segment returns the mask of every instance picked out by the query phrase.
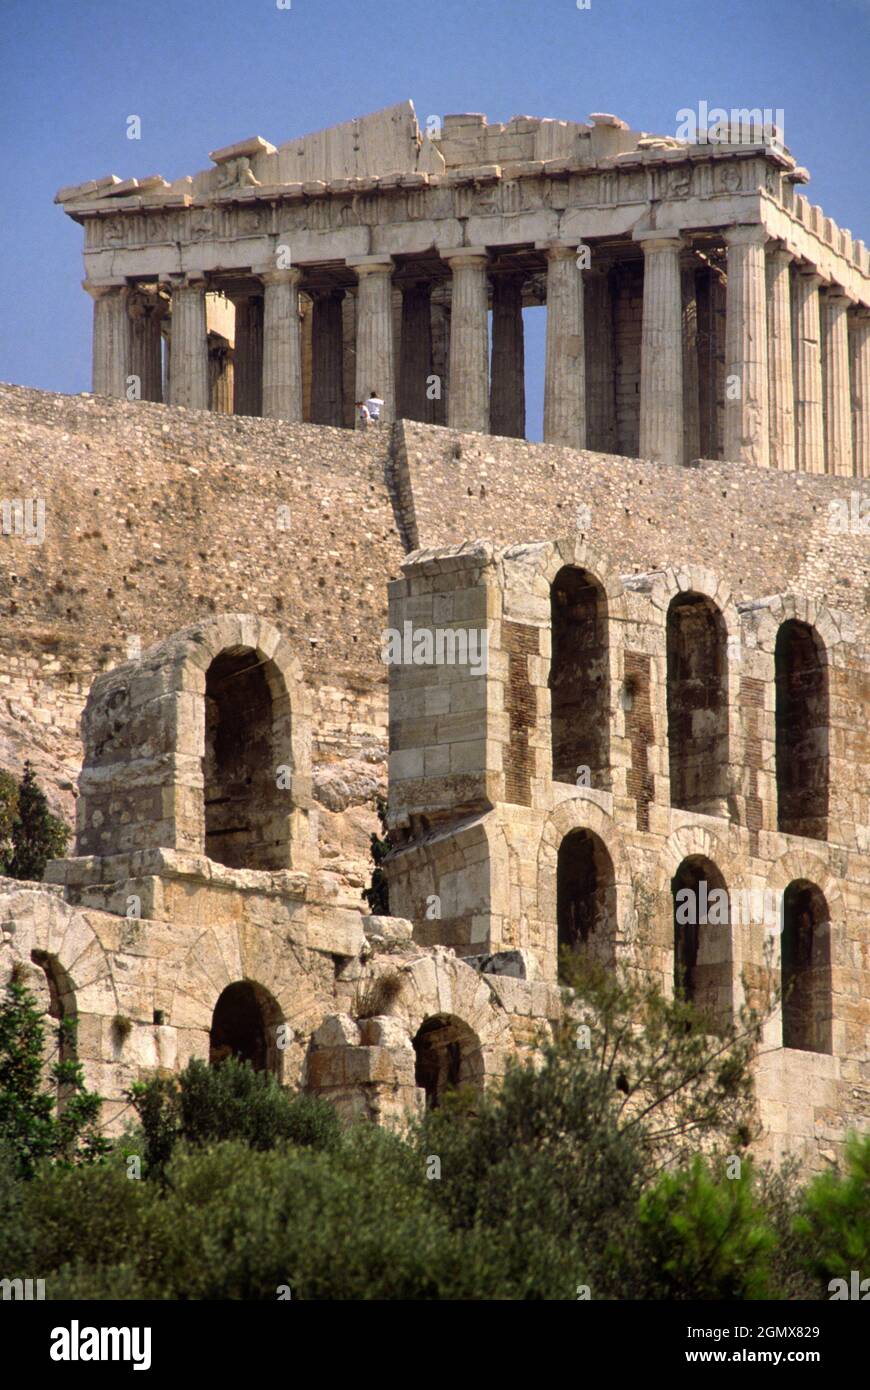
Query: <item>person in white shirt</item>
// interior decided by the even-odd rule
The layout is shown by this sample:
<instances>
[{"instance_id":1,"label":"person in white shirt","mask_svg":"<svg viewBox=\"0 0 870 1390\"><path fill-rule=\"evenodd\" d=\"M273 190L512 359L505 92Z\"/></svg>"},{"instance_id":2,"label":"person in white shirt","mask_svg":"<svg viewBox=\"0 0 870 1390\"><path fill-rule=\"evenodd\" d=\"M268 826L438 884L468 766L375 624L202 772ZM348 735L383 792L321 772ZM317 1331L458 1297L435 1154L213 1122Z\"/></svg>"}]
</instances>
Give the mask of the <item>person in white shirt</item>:
<instances>
[{"instance_id":1,"label":"person in white shirt","mask_svg":"<svg viewBox=\"0 0 870 1390\"><path fill-rule=\"evenodd\" d=\"M378 424L380 421L380 415L384 402L379 396L376 388L372 388L369 397L365 402L365 406L373 423Z\"/></svg>"},{"instance_id":2,"label":"person in white shirt","mask_svg":"<svg viewBox=\"0 0 870 1390\"><path fill-rule=\"evenodd\" d=\"M359 400L356 405L358 428L362 429L366 429L371 422L371 416L366 404Z\"/></svg>"}]
</instances>

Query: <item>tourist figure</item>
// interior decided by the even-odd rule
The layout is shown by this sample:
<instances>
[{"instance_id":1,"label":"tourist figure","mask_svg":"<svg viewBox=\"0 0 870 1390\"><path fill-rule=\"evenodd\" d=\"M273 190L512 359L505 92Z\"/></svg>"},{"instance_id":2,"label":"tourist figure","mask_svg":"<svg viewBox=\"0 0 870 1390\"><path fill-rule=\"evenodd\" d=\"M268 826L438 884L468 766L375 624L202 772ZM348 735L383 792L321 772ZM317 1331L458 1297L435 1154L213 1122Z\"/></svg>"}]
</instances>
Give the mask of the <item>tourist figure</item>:
<instances>
[{"instance_id":1,"label":"tourist figure","mask_svg":"<svg viewBox=\"0 0 870 1390\"><path fill-rule=\"evenodd\" d=\"M373 423L380 424L380 416L384 401L379 396L376 388L372 388L368 399L366 400L365 405Z\"/></svg>"},{"instance_id":2,"label":"tourist figure","mask_svg":"<svg viewBox=\"0 0 870 1390\"><path fill-rule=\"evenodd\" d=\"M358 400L355 407L357 412L358 428L362 429L366 429L371 422L371 417L367 403Z\"/></svg>"}]
</instances>

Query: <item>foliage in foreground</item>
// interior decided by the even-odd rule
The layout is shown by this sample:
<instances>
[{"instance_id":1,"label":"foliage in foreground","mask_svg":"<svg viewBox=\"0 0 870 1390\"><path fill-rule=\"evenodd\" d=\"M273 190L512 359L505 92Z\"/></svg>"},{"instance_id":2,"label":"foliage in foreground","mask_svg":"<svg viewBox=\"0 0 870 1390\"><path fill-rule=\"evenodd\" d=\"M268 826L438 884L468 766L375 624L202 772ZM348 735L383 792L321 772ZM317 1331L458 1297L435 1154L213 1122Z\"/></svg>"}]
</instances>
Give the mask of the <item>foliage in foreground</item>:
<instances>
[{"instance_id":1,"label":"foliage in foreground","mask_svg":"<svg viewBox=\"0 0 870 1390\"><path fill-rule=\"evenodd\" d=\"M275 1299L282 1289L294 1299L551 1299L602 1298L692 1299L827 1298L829 1280L870 1268L870 1137L851 1142L845 1173L824 1175L799 1191L786 1174L756 1169L740 1150L740 1130L751 1122L751 1028L713 1037L679 1005L668 1005L639 986L581 984L571 1025L535 1061L511 1065L501 1087L468 1103L459 1091L403 1137L364 1124L342 1131L326 1103L289 1095L245 1064L228 1062L213 1070L194 1062L177 1078L158 1078L131 1094L140 1125L97 1162L75 1166L43 1155L33 1175L0 1153L0 1264L6 1277L45 1278L48 1298ZM645 1009L648 1032L626 1025L630 1012Z\"/></svg>"},{"instance_id":2,"label":"foliage in foreground","mask_svg":"<svg viewBox=\"0 0 870 1390\"><path fill-rule=\"evenodd\" d=\"M59 1043L69 1055L50 1066L48 1078L44 1076L45 1025L35 997L22 981L20 971L13 971L0 1004L0 1143L8 1165L19 1177L31 1177L40 1161L51 1160L67 1164L90 1162L103 1156L110 1146L99 1134L100 1097L86 1089L81 1065L74 1059L75 1027L69 1019L61 1022L57 1030Z\"/></svg>"},{"instance_id":3,"label":"foliage in foreground","mask_svg":"<svg viewBox=\"0 0 870 1390\"><path fill-rule=\"evenodd\" d=\"M41 881L48 861L63 856L71 833L63 821L50 812L45 794L38 785L33 767L28 760L25 764L22 780L18 784L8 772L0 771L0 875L27 881Z\"/></svg>"}]
</instances>

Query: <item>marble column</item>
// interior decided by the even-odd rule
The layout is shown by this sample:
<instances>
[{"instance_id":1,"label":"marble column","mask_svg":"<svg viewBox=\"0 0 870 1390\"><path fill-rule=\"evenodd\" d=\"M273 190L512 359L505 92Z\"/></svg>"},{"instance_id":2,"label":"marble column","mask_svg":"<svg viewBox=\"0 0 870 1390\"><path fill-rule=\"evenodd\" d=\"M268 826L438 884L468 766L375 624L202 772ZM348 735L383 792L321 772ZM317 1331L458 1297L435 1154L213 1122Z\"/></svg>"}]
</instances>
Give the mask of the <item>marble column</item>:
<instances>
[{"instance_id":1,"label":"marble column","mask_svg":"<svg viewBox=\"0 0 870 1390\"><path fill-rule=\"evenodd\" d=\"M587 435L584 327L583 278L577 263L576 245L551 245L546 247L547 267L547 313L544 405L544 441L580 449L585 448Z\"/></svg>"},{"instance_id":2,"label":"marble column","mask_svg":"<svg viewBox=\"0 0 870 1390\"><path fill-rule=\"evenodd\" d=\"M128 292L124 281L102 282L84 281L83 286L94 299L92 353L92 391L96 394L126 399L130 357L130 325L126 301Z\"/></svg>"},{"instance_id":3,"label":"marble column","mask_svg":"<svg viewBox=\"0 0 870 1390\"><path fill-rule=\"evenodd\" d=\"M700 395L697 292L696 279L698 264L693 253L684 253L680 263L683 373L683 461L688 463L701 456L700 431Z\"/></svg>"},{"instance_id":4,"label":"marble column","mask_svg":"<svg viewBox=\"0 0 870 1390\"><path fill-rule=\"evenodd\" d=\"M821 301L824 329L822 334L825 444L825 471L830 474L853 477L852 422L851 415L848 322L849 298L835 287L824 294Z\"/></svg>"},{"instance_id":5,"label":"marble column","mask_svg":"<svg viewBox=\"0 0 870 1390\"><path fill-rule=\"evenodd\" d=\"M798 470L813 473L824 473L824 442L819 289L822 279L808 267L800 269L794 280L793 327L795 402L796 463Z\"/></svg>"},{"instance_id":6,"label":"marble column","mask_svg":"<svg viewBox=\"0 0 870 1390\"><path fill-rule=\"evenodd\" d=\"M488 297L487 276L488 256L484 247L468 247L440 253L451 269L451 309L448 423L452 429L486 433L489 429L489 370Z\"/></svg>"},{"instance_id":7,"label":"marble column","mask_svg":"<svg viewBox=\"0 0 870 1390\"><path fill-rule=\"evenodd\" d=\"M172 297L170 403L196 409L209 409L209 379L205 297L206 279L186 276L171 282Z\"/></svg>"},{"instance_id":8,"label":"marble column","mask_svg":"<svg viewBox=\"0 0 870 1390\"><path fill-rule=\"evenodd\" d=\"M298 293L301 271L296 268L262 271L261 276L264 286L262 340L261 399L260 413L267 418L298 422L302 421L302 361ZM239 347L237 338L236 351L236 382L238 378Z\"/></svg>"},{"instance_id":9,"label":"marble column","mask_svg":"<svg viewBox=\"0 0 870 1390\"><path fill-rule=\"evenodd\" d=\"M766 467L769 463L766 253L765 248L767 235L763 227L757 224L730 228L725 234L727 254L724 437L724 456L726 460L740 461Z\"/></svg>"},{"instance_id":10,"label":"marble column","mask_svg":"<svg viewBox=\"0 0 870 1390\"><path fill-rule=\"evenodd\" d=\"M344 398L343 375L343 310L344 290L339 287L312 291L312 369L311 422L336 427L343 426Z\"/></svg>"},{"instance_id":11,"label":"marble column","mask_svg":"<svg viewBox=\"0 0 870 1390\"><path fill-rule=\"evenodd\" d=\"M870 477L870 308L861 305L850 316L849 332L854 471L856 477Z\"/></svg>"},{"instance_id":12,"label":"marble column","mask_svg":"<svg viewBox=\"0 0 870 1390\"><path fill-rule=\"evenodd\" d=\"M490 415L490 432L497 436L525 438L525 383L524 328L522 310L522 295L525 276L521 273L506 272L495 275L492 280L492 325Z\"/></svg>"},{"instance_id":13,"label":"marble column","mask_svg":"<svg viewBox=\"0 0 870 1390\"><path fill-rule=\"evenodd\" d=\"M129 374L138 384L138 393L131 398L154 402L163 400L162 383L162 355L161 322L165 312L165 306L158 296L142 290L132 290L128 296L127 308L130 321L129 330Z\"/></svg>"},{"instance_id":14,"label":"marble column","mask_svg":"<svg viewBox=\"0 0 870 1390\"><path fill-rule=\"evenodd\" d=\"M216 413L233 414L233 378L234 374L233 349L225 337L216 333L208 335L210 409Z\"/></svg>"},{"instance_id":15,"label":"marble column","mask_svg":"<svg viewBox=\"0 0 870 1390\"><path fill-rule=\"evenodd\" d=\"M264 328L264 299L259 285L249 292L232 298L235 308L235 327L234 346L235 356L234 379L234 414L260 417L263 413L263 350ZM292 272L274 272L284 274Z\"/></svg>"},{"instance_id":16,"label":"marble column","mask_svg":"<svg viewBox=\"0 0 870 1390\"><path fill-rule=\"evenodd\" d=\"M434 421L435 398L431 396L430 379L433 374L433 355L431 313L431 281L418 281L402 285L400 370L399 375L399 417L429 423Z\"/></svg>"},{"instance_id":17,"label":"marble column","mask_svg":"<svg viewBox=\"0 0 870 1390\"><path fill-rule=\"evenodd\" d=\"M614 334L612 290L609 264L598 264L583 272L583 307L586 389L587 448L608 453L617 453L616 390L616 376L614 356Z\"/></svg>"},{"instance_id":18,"label":"marble column","mask_svg":"<svg viewBox=\"0 0 870 1390\"><path fill-rule=\"evenodd\" d=\"M384 402L381 412L381 422L388 425L396 419L396 397L394 373L392 298L392 258L372 256L347 261L356 272L359 280L357 300L355 400L365 400L376 390Z\"/></svg>"},{"instance_id":19,"label":"marble column","mask_svg":"<svg viewBox=\"0 0 870 1390\"><path fill-rule=\"evenodd\" d=\"M793 341L791 300L791 268L793 257L782 245L774 245L767 255L766 270L767 289L769 462L771 467L782 470L795 470L795 445Z\"/></svg>"},{"instance_id":20,"label":"marble column","mask_svg":"<svg viewBox=\"0 0 870 1390\"><path fill-rule=\"evenodd\" d=\"M684 444L683 409L682 309L679 256L684 242L678 237L652 233L639 237L644 255L643 312L641 336L641 362L639 456L659 462L678 463L682 461Z\"/></svg>"},{"instance_id":21,"label":"marble column","mask_svg":"<svg viewBox=\"0 0 870 1390\"><path fill-rule=\"evenodd\" d=\"M434 412L433 423L443 426L447 425L449 409L450 310L449 293L446 285L442 284L433 291L432 304L432 331L433 375L437 378L440 389L433 402Z\"/></svg>"}]
</instances>

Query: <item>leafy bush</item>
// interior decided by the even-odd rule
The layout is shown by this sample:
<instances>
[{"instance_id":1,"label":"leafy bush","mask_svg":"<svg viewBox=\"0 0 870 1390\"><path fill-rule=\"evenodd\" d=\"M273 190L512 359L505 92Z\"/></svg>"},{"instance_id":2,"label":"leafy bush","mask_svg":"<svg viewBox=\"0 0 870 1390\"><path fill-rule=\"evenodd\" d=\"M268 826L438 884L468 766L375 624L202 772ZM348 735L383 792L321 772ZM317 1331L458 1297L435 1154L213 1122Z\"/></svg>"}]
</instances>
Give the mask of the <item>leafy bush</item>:
<instances>
[{"instance_id":1,"label":"leafy bush","mask_svg":"<svg viewBox=\"0 0 870 1390\"><path fill-rule=\"evenodd\" d=\"M283 1141L323 1150L337 1145L341 1127L335 1109L328 1103L306 1095L290 1096L271 1075L254 1071L250 1064L230 1057L216 1068L194 1058L177 1078L160 1077L136 1085L126 1094L139 1118L143 1131L146 1166L151 1170L163 1170L179 1140L198 1147L225 1140L237 1140L264 1151Z\"/></svg>"},{"instance_id":2,"label":"leafy bush","mask_svg":"<svg viewBox=\"0 0 870 1390\"><path fill-rule=\"evenodd\" d=\"M67 1163L90 1162L103 1156L110 1146L97 1132L101 1099L86 1089L81 1065L73 1058L56 1062L50 1069L50 1089L45 1088L43 1072L45 1025L35 997L23 984L18 971L13 971L0 1006L0 1140L19 1174L29 1178L42 1158ZM71 1052L76 1032L71 1020L64 1020L57 1029ZM58 1106L58 1090L63 1091L63 1104Z\"/></svg>"},{"instance_id":3,"label":"leafy bush","mask_svg":"<svg viewBox=\"0 0 870 1390\"><path fill-rule=\"evenodd\" d=\"M48 861L63 856L70 834L68 827L50 812L44 792L39 787L30 761L25 763L22 780L17 784L7 772L0 773L0 874L21 880L41 881Z\"/></svg>"},{"instance_id":4,"label":"leafy bush","mask_svg":"<svg viewBox=\"0 0 870 1390\"><path fill-rule=\"evenodd\" d=\"M870 1278L870 1135L851 1137L847 1144L844 1171L830 1171L815 1177L804 1190L794 1222L804 1268L817 1285L816 1296L829 1297L828 1285L832 1279L850 1279L851 1271L856 1270L861 1278Z\"/></svg>"},{"instance_id":5,"label":"leafy bush","mask_svg":"<svg viewBox=\"0 0 870 1390\"><path fill-rule=\"evenodd\" d=\"M687 1169L663 1175L654 1188L641 1197L638 1209L638 1247L634 1262L640 1276L634 1296L672 1300L735 1300L768 1299L775 1296L772 1262L777 1239L755 1194L751 1164L743 1164L740 1177L728 1178L697 1156Z\"/></svg>"}]
</instances>

